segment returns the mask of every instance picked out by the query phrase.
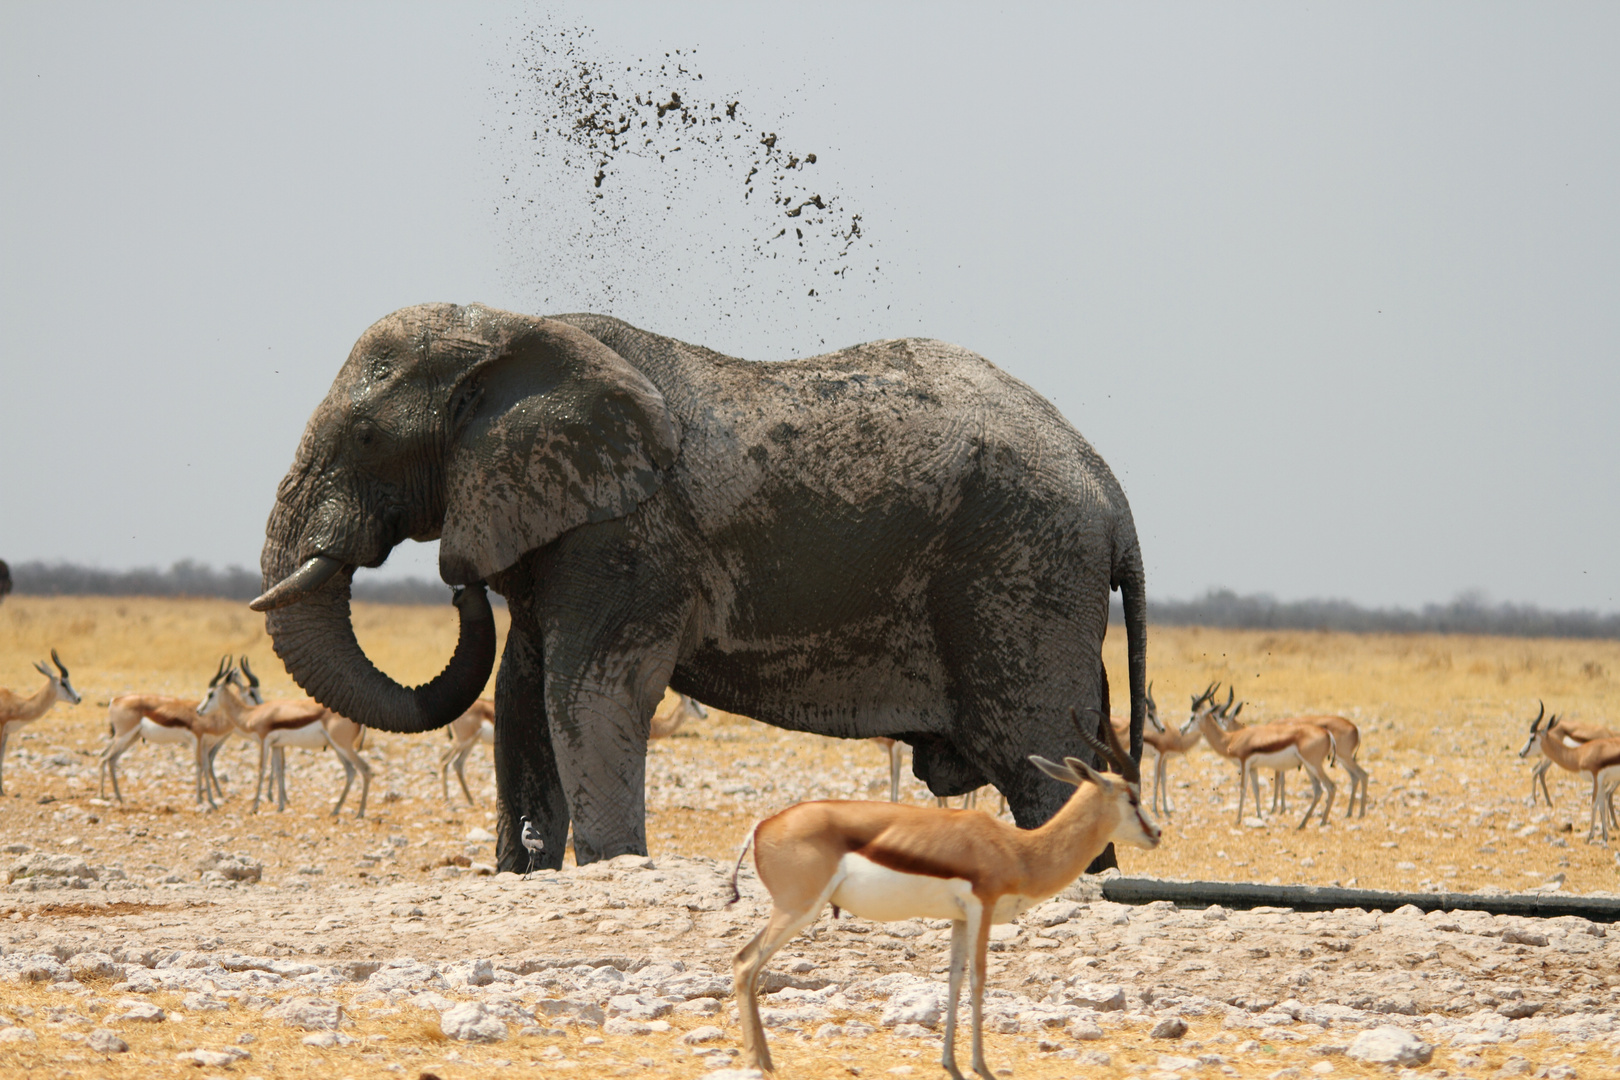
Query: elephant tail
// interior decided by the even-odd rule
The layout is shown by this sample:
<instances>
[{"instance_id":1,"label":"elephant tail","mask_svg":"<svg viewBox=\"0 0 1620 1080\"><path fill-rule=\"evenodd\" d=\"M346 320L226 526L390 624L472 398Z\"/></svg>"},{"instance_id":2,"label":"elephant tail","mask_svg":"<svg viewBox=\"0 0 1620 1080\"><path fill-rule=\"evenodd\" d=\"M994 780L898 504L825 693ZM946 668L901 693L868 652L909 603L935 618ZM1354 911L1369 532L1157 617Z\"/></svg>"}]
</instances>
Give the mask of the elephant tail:
<instances>
[{"instance_id":1,"label":"elephant tail","mask_svg":"<svg viewBox=\"0 0 1620 1080\"><path fill-rule=\"evenodd\" d=\"M1146 630L1147 617L1145 579L1139 547L1133 539L1121 558L1116 558L1115 581L1120 589L1127 639L1128 674L1130 702L1130 754L1139 762L1143 751L1143 740L1147 711L1146 680L1147 649Z\"/></svg>"},{"instance_id":2,"label":"elephant tail","mask_svg":"<svg viewBox=\"0 0 1620 1080\"><path fill-rule=\"evenodd\" d=\"M737 903L741 898L738 882L741 865L754 841L757 824L751 827L738 854L730 882L732 896L727 902L728 906Z\"/></svg>"}]
</instances>

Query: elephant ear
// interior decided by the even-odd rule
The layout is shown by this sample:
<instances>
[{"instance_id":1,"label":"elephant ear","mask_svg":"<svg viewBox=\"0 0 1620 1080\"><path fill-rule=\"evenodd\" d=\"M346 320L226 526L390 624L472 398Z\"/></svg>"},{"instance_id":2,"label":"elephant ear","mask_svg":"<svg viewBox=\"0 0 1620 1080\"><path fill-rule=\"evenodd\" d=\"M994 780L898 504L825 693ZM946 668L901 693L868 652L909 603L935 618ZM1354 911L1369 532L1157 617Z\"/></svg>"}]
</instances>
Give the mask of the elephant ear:
<instances>
[{"instance_id":1,"label":"elephant ear","mask_svg":"<svg viewBox=\"0 0 1620 1080\"><path fill-rule=\"evenodd\" d=\"M576 526L625 516L656 491L675 456L679 436L662 394L643 374L614 351L575 327L552 320L537 319L484 330L490 338L485 355L455 387L450 403L452 431L448 462L446 513L440 539L440 575L449 584L471 584L512 565L528 551L546 545Z\"/></svg>"}]
</instances>

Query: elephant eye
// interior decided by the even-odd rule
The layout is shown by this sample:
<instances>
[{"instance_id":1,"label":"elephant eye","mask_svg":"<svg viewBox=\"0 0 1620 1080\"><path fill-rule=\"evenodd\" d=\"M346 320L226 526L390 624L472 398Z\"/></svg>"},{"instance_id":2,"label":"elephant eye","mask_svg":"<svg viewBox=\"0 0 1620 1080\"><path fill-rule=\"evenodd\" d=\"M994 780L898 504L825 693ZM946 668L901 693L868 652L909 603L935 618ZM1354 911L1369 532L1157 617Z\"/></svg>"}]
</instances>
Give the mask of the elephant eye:
<instances>
[{"instance_id":1,"label":"elephant eye","mask_svg":"<svg viewBox=\"0 0 1620 1080\"><path fill-rule=\"evenodd\" d=\"M353 431L354 445L362 451L369 451L376 447L381 441L381 431L375 423L368 419L361 419L355 423Z\"/></svg>"}]
</instances>

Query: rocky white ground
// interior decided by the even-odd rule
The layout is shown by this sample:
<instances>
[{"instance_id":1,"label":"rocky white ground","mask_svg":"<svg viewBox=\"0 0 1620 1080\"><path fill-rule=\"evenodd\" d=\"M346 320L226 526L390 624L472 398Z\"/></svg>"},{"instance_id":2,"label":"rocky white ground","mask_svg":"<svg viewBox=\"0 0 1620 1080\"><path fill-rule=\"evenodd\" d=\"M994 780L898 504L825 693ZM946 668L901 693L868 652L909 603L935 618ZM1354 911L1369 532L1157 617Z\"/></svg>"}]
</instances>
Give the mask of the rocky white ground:
<instances>
[{"instance_id":1,"label":"rocky white ground","mask_svg":"<svg viewBox=\"0 0 1620 1080\"><path fill-rule=\"evenodd\" d=\"M84 1076L105 1069L209 1066L245 1075L294 1075L301 1064L444 1076L512 1067L601 1069L624 1075L698 1075L731 1063L737 1044L729 977L731 953L763 922L764 893L745 870L742 903L726 906L728 866L703 858L634 859L524 878L442 868L424 880L381 885L297 875L271 884L253 859L222 854L179 883L140 885L104 875L80 856L15 853L0 955L0 1069ZM1180 910L1166 903L1133 908L1098 900L1095 882L1085 882L995 932L987 1007L992 1063L1018 1075L1360 1075L1378 1057L1437 1076L1535 1075L1596 1077L1620 1074L1620 933L1582 919L1531 920L1473 914ZM825 919L774 960L765 1017L784 1070L935 1071L944 994L946 924Z\"/></svg>"}]
</instances>

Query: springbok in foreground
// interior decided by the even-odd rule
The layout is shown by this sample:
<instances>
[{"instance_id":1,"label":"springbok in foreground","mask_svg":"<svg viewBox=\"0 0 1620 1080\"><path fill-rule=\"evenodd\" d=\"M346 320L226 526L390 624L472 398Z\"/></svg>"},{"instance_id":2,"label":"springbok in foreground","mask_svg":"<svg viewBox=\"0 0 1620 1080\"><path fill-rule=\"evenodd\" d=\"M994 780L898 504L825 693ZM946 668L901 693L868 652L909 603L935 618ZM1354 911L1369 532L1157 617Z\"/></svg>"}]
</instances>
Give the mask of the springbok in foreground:
<instances>
[{"instance_id":1,"label":"springbok in foreground","mask_svg":"<svg viewBox=\"0 0 1620 1080\"><path fill-rule=\"evenodd\" d=\"M1304 828L1321 800L1321 792L1325 789L1328 797L1320 819L1325 826L1336 794L1336 786L1328 775L1327 766L1334 756L1334 737L1328 730L1304 724L1261 724L1228 731L1211 711L1199 715L1198 723L1212 751L1238 764L1240 785L1237 825L1242 826L1244 799L1252 780L1256 791L1256 813L1260 812L1256 769L1288 770L1297 767L1303 768L1314 779L1313 799L1298 827Z\"/></svg>"},{"instance_id":2,"label":"springbok in foreground","mask_svg":"<svg viewBox=\"0 0 1620 1080\"><path fill-rule=\"evenodd\" d=\"M4 795L3 780L4 755L10 736L46 714L58 700L71 705L80 704L81 697L71 684L68 670L62 664L55 649L51 649L51 659L58 671L54 673L42 662L36 662L34 666L47 680L46 684L33 694L26 697L6 689L0 689L0 795Z\"/></svg>"},{"instance_id":3,"label":"springbok in foreground","mask_svg":"<svg viewBox=\"0 0 1620 1080\"><path fill-rule=\"evenodd\" d=\"M339 814L357 772L363 780L356 817L363 817L373 771L358 750L364 730L360 725L329 710L311 699L281 699L250 707L229 678L217 683L197 709L199 715L209 715L218 710L259 747L257 778L252 812L256 813L265 784L267 761L279 750L289 747L321 749L329 746L336 752L345 769L345 786L330 814ZM270 795L278 795L278 810L286 810L285 769L272 763Z\"/></svg>"},{"instance_id":4,"label":"springbok in foreground","mask_svg":"<svg viewBox=\"0 0 1620 1080\"><path fill-rule=\"evenodd\" d=\"M649 738L654 740L670 737L688 721L707 719L708 711L706 706L685 694L678 694L676 703L672 708L655 712L650 725Z\"/></svg>"},{"instance_id":5,"label":"springbok in foreground","mask_svg":"<svg viewBox=\"0 0 1620 1080\"><path fill-rule=\"evenodd\" d=\"M1555 715L1543 726L1539 715L1531 729L1532 736L1538 738L1541 754L1567 771L1589 773L1592 777L1592 807L1587 842L1591 841L1601 826L1603 843L1607 847L1609 828L1614 822L1614 814L1611 800L1616 786L1620 784L1620 738L1596 739L1575 747L1568 746L1559 732L1559 720Z\"/></svg>"},{"instance_id":6,"label":"springbok in foreground","mask_svg":"<svg viewBox=\"0 0 1620 1080\"><path fill-rule=\"evenodd\" d=\"M1530 737L1519 753L1521 759L1534 756L1539 758L1531 773L1531 803L1535 806L1538 781L1549 808L1554 805L1544 777L1554 762L1541 754L1538 728L1545 715L1545 703L1538 702L1540 709L1538 716L1532 723ZM1616 733L1600 725L1582 721L1567 720L1559 718L1556 722L1557 736L1563 740L1566 746L1578 746L1599 739L1616 738Z\"/></svg>"},{"instance_id":7,"label":"springbok in foreground","mask_svg":"<svg viewBox=\"0 0 1620 1080\"><path fill-rule=\"evenodd\" d=\"M880 921L941 917L952 921L948 1000L941 1065L953 1078L962 1079L955 1060L954 1037L964 965L970 970L972 1069L984 1078L995 1080L982 1055L982 1009L990 924L1006 922L1069 885L1112 840L1150 850L1159 844L1161 830L1144 815L1139 802L1140 772L1107 721L1105 690L1101 742L1076 721L1084 742L1121 774L1112 781L1076 757L1059 764L1032 755L1031 763L1048 775L1077 789L1047 824L1025 831L978 811L950 810L902 803L821 801L796 804L755 826L739 854L733 877L733 902L740 897L735 876L752 844L759 878L772 897L771 920L734 958L734 983L747 1063L767 1073L774 1070L756 1000L766 962L795 934L815 920L829 902L860 917Z\"/></svg>"},{"instance_id":8,"label":"springbok in foreground","mask_svg":"<svg viewBox=\"0 0 1620 1080\"><path fill-rule=\"evenodd\" d=\"M123 803L116 770L119 759L140 739L152 744L182 745L191 748L195 762L194 793L197 803L207 802L217 809L215 794L225 797L213 767L218 749L236 729L224 716L205 717L197 715L198 700L155 694L126 694L113 698L108 705L108 723L111 739L100 755L98 775L98 794L104 798L106 781L110 775L116 800ZM222 679L231 679L253 705L263 702L256 684L244 689L229 656L223 657L208 685L211 691Z\"/></svg>"},{"instance_id":9,"label":"springbok in foreground","mask_svg":"<svg viewBox=\"0 0 1620 1080\"><path fill-rule=\"evenodd\" d=\"M464 775L464 766L466 759L480 742L494 746L494 701L480 698L446 728L452 744L440 757L439 767L444 798L449 803L448 773L453 767L469 805L477 805Z\"/></svg>"}]
</instances>

